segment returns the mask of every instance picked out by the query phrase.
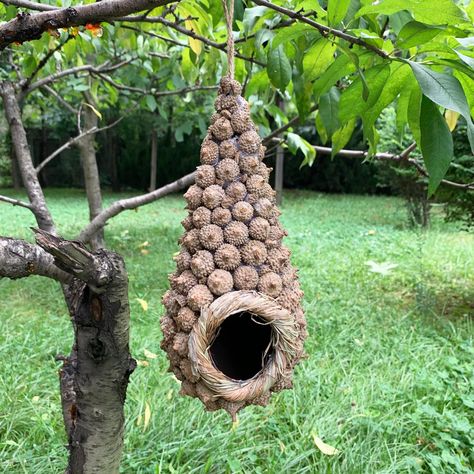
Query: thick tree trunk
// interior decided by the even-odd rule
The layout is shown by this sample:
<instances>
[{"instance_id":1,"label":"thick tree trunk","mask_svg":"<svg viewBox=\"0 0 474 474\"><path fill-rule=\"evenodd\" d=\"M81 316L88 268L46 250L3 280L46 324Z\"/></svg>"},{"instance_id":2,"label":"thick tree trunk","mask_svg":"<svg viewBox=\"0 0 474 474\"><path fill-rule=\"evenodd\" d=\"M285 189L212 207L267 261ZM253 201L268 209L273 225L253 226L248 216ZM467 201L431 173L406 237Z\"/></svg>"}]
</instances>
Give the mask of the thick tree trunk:
<instances>
[{"instance_id":1,"label":"thick tree trunk","mask_svg":"<svg viewBox=\"0 0 474 474\"><path fill-rule=\"evenodd\" d=\"M104 250L91 253L79 243L64 240L37 230L37 243L53 256L58 268L76 277L67 290L67 299L74 331L74 342L71 354L67 357L60 357L64 362L60 374L61 396L64 420L68 437L69 460L66 474L118 474L123 448L124 420L124 406L129 378L136 365L129 352L129 329L130 313L128 299L128 279L123 259L117 254Z\"/></svg>"},{"instance_id":2,"label":"thick tree trunk","mask_svg":"<svg viewBox=\"0 0 474 474\"><path fill-rule=\"evenodd\" d=\"M95 134L85 135L78 143L83 170L85 187L89 208L89 220L91 221L102 211L102 197L99 173L97 163L95 145ZM87 104L84 108L83 119L83 127L85 131L98 126L98 118L94 111ZM104 241L103 228L91 237L90 242L91 246L95 249L104 247ZM89 93L84 96L91 105L95 105Z\"/></svg>"},{"instance_id":3,"label":"thick tree trunk","mask_svg":"<svg viewBox=\"0 0 474 474\"><path fill-rule=\"evenodd\" d=\"M23 126L20 108L15 93L13 85L9 81L0 82L0 93L3 99L4 109L6 117L10 130L12 142L23 183L27 192L29 200L33 207L33 212L40 228L49 232L54 233L55 229L52 217L46 205L46 201L33 164L25 130Z\"/></svg>"},{"instance_id":4,"label":"thick tree trunk","mask_svg":"<svg viewBox=\"0 0 474 474\"><path fill-rule=\"evenodd\" d=\"M157 160L158 142L157 131L153 129L151 136L151 147L150 170L150 181L149 192L154 191L156 188L157 166Z\"/></svg>"},{"instance_id":5,"label":"thick tree trunk","mask_svg":"<svg viewBox=\"0 0 474 474\"><path fill-rule=\"evenodd\" d=\"M13 144L11 144L10 150L11 168L10 166L11 171L11 175L12 185L15 190L17 190L21 189L21 178L18 166L15 155Z\"/></svg>"}]
</instances>

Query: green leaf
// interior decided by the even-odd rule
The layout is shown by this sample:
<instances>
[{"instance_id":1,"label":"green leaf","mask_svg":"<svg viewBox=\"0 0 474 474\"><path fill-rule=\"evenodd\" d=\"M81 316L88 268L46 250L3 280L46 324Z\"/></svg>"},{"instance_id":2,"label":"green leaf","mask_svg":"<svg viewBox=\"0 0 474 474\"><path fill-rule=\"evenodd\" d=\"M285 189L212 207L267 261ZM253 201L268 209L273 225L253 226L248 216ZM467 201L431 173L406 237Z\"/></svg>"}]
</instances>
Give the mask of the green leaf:
<instances>
[{"instance_id":1,"label":"green leaf","mask_svg":"<svg viewBox=\"0 0 474 474\"><path fill-rule=\"evenodd\" d=\"M355 128L356 120L352 119L334 133L332 137L332 151L331 156L333 157L348 143L351 138Z\"/></svg>"},{"instance_id":2,"label":"green leaf","mask_svg":"<svg viewBox=\"0 0 474 474\"><path fill-rule=\"evenodd\" d=\"M351 0L328 0L327 10L328 20L330 25L334 26L341 22L345 17L349 7Z\"/></svg>"},{"instance_id":3,"label":"green leaf","mask_svg":"<svg viewBox=\"0 0 474 474\"><path fill-rule=\"evenodd\" d=\"M385 83L379 96L372 107L365 112L364 117L366 124L373 125L383 110L391 104L405 87L406 83L411 77L414 82L411 70L407 64L399 63L399 62L390 64L390 75L388 79Z\"/></svg>"},{"instance_id":4,"label":"green leaf","mask_svg":"<svg viewBox=\"0 0 474 474\"><path fill-rule=\"evenodd\" d=\"M467 65L472 69L474 69L474 57L464 54L456 50L453 50L463 62Z\"/></svg>"},{"instance_id":5,"label":"green leaf","mask_svg":"<svg viewBox=\"0 0 474 474\"><path fill-rule=\"evenodd\" d=\"M294 40L296 40L302 36L307 35L315 36L319 36L319 33L312 27L304 23L295 23L290 26L283 28L281 28L275 36L272 41L272 46L276 48L282 44Z\"/></svg>"},{"instance_id":6,"label":"green leaf","mask_svg":"<svg viewBox=\"0 0 474 474\"><path fill-rule=\"evenodd\" d=\"M352 73L356 70L355 66L346 55L340 55L314 83L313 90L316 101L323 94L325 93L343 77Z\"/></svg>"},{"instance_id":7,"label":"green leaf","mask_svg":"<svg viewBox=\"0 0 474 474\"><path fill-rule=\"evenodd\" d=\"M320 141L324 144L326 144L329 138L328 135L327 131L321 117L320 111L316 111L315 118L315 123L316 131L319 137Z\"/></svg>"},{"instance_id":8,"label":"green leaf","mask_svg":"<svg viewBox=\"0 0 474 474\"><path fill-rule=\"evenodd\" d=\"M323 73L334 60L333 56L337 46L325 38L320 38L305 54L303 60L303 69L306 80L313 81Z\"/></svg>"},{"instance_id":9,"label":"green leaf","mask_svg":"<svg viewBox=\"0 0 474 474\"><path fill-rule=\"evenodd\" d=\"M290 81L291 79L291 74L292 70L290 62L284 52L283 46L281 45L277 48L273 48L268 52L267 69L268 77L273 85L283 91Z\"/></svg>"},{"instance_id":10,"label":"green leaf","mask_svg":"<svg viewBox=\"0 0 474 474\"><path fill-rule=\"evenodd\" d=\"M439 111L438 106L425 96L423 96L421 102L420 124L421 138L420 146L422 153L424 162L429 175L428 196L433 195L447 171L453 158L453 140L447 124L444 118Z\"/></svg>"},{"instance_id":11,"label":"green leaf","mask_svg":"<svg viewBox=\"0 0 474 474\"><path fill-rule=\"evenodd\" d=\"M408 121L408 107L412 90L412 88L405 86L402 90L398 98L396 109L396 125L397 129L401 136L403 135L406 125ZM418 87L416 83L414 84Z\"/></svg>"},{"instance_id":12,"label":"green leaf","mask_svg":"<svg viewBox=\"0 0 474 474\"><path fill-rule=\"evenodd\" d=\"M399 33L397 43L398 47L403 48L409 48L423 44L428 42L442 32L444 29L437 27L431 27L417 21L413 21L406 24Z\"/></svg>"},{"instance_id":13,"label":"green leaf","mask_svg":"<svg viewBox=\"0 0 474 474\"><path fill-rule=\"evenodd\" d=\"M155 111L157 107L157 103L155 97L152 95L147 95L146 94L145 99L147 106L151 112L153 112Z\"/></svg>"},{"instance_id":14,"label":"green leaf","mask_svg":"<svg viewBox=\"0 0 474 474\"><path fill-rule=\"evenodd\" d=\"M287 144L289 149L292 154L295 154L299 150L304 154L305 158L302 165L307 164L312 165L316 156L316 153L313 146L307 141L300 136L291 132L287 134Z\"/></svg>"},{"instance_id":15,"label":"green leaf","mask_svg":"<svg viewBox=\"0 0 474 474\"><path fill-rule=\"evenodd\" d=\"M327 131L330 138L336 130L341 126L339 121L338 114L340 95L339 91L336 87L332 87L329 92L321 96L319 103L319 114L325 127Z\"/></svg>"},{"instance_id":16,"label":"green leaf","mask_svg":"<svg viewBox=\"0 0 474 474\"><path fill-rule=\"evenodd\" d=\"M412 90L410 95L409 100L407 111L407 121L413 136L416 142L420 145L421 141L420 122L420 113L422 93L417 83L416 85Z\"/></svg>"},{"instance_id":17,"label":"green leaf","mask_svg":"<svg viewBox=\"0 0 474 474\"><path fill-rule=\"evenodd\" d=\"M312 100L312 84L304 79L303 75L297 75L295 74L293 78L293 86L295 97L296 104L301 121L304 121L308 115L311 108Z\"/></svg>"},{"instance_id":18,"label":"green leaf","mask_svg":"<svg viewBox=\"0 0 474 474\"><path fill-rule=\"evenodd\" d=\"M382 0L377 3L365 6L358 11L356 17L373 14L382 14L389 15L403 10L407 10L411 12L415 19L423 23L434 25L441 25L446 24L455 25L469 21L461 9L457 6L453 0Z\"/></svg>"},{"instance_id":19,"label":"green leaf","mask_svg":"<svg viewBox=\"0 0 474 474\"><path fill-rule=\"evenodd\" d=\"M390 68L388 64L383 64L371 68L365 72L366 83L371 87L366 101L363 97L364 84L361 77L356 78L352 84L342 93L339 106L339 119L344 123L358 116L362 116L365 112L375 104L386 82L390 75Z\"/></svg>"},{"instance_id":20,"label":"green leaf","mask_svg":"<svg viewBox=\"0 0 474 474\"><path fill-rule=\"evenodd\" d=\"M424 95L434 102L443 107L460 113L465 118L468 128L468 138L474 154L474 125L471 118L469 105L461 85L455 77L449 74L436 72L426 66L420 64L415 62L408 61L421 88Z\"/></svg>"}]
</instances>

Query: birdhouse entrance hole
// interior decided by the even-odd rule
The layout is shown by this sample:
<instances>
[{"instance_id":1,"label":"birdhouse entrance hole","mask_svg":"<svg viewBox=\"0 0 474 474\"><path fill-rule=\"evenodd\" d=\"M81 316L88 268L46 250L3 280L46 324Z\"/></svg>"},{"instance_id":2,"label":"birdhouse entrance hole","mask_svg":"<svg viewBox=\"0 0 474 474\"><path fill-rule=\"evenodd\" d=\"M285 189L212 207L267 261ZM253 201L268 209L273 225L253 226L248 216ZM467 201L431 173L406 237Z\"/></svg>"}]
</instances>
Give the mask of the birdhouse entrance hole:
<instances>
[{"instance_id":1,"label":"birdhouse entrance hole","mask_svg":"<svg viewBox=\"0 0 474 474\"><path fill-rule=\"evenodd\" d=\"M235 380L248 380L258 374L265 366L273 352L272 341L272 327L263 319L247 311L233 314L225 319L220 326L210 346L209 351L215 367L228 377Z\"/></svg>"}]
</instances>

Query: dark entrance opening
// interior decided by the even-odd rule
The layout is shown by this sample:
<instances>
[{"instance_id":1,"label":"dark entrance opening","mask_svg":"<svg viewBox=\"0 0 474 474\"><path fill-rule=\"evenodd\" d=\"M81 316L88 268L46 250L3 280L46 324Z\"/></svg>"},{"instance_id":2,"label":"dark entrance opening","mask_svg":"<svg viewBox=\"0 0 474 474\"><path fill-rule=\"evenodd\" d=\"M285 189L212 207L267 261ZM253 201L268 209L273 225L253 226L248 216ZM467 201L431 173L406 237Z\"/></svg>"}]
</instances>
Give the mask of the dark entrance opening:
<instances>
[{"instance_id":1,"label":"dark entrance opening","mask_svg":"<svg viewBox=\"0 0 474 474\"><path fill-rule=\"evenodd\" d=\"M217 369L233 380L247 380L256 375L266 364L272 352L271 342L272 328L264 319L247 312L241 312L230 316L222 323L215 338L211 344L209 350L212 360Z\"/></svg>"}]
</instances>

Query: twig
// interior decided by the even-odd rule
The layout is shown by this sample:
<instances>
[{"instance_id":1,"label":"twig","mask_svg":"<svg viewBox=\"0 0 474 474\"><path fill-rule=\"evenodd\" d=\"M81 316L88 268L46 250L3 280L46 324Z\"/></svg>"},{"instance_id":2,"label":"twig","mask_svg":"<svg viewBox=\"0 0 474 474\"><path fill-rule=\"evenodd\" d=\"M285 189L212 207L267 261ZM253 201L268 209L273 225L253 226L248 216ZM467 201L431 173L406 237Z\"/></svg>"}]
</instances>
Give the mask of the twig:
<instances>
[{"instance_id":1,"label":"twig","mask_svg":"<svg viewBox=\"0 0 474 474\"><path fill-rule=\"evenodd\" d=\"M130 16L122 17L116 18L117 21L130 22L136 22L159 23L164 25L194 39L198 40L211 47L222 51L227 52L226 44L213 41L190 30L180 25L170 21L160 16L158 17ZM235 56L248 62L265 67L267 64L236 52Z\"/></svg>"},{"instance_id":2,"label":"twig","mask_svg":"<svg viewBox=\"0 0 474 474\"><path fill-rule=\"evenodd\" d=\"M390 59L389 55L381 49L368 43L360 38L354 36L344 32L316 22L314 20L310 19L299 13L274 4L265 0L254 0L254 3L266 7L309 25L317 29L323 37L332 36L338 37L353 44L358 45L375 53L384 59Z\"/></svg>"},{"instance_id":3,"label":"twig","mask_svg":"<svg viewBox=\"0 0 474 474\"><path fill-rule=\"evenodd\" d=\"M100 128L94 127L82 133L77 136L70 139L65 143L57 149L46 158L37 166L35 170L37 174L52 160L62 152L69 148L80 140L84 137L91 134L95 134L113 127L121 121L123 117L106 126Z\"/></svg>"},{"instance_id":4,"label":"twig","mask_svg":"<svg viewBox=\"0 0 474 474\"><path fill-rule=\"evenodd\" d=\"M54 89L47 85L43 85L41 88L43 89L57 99L59 103L65 107L68 111L75 115L78 113L78 110L74 109L70 104L63 99L61 95L57 93Z\"/></svg>"},{"instance_id":5,"label":"twig","mask_svg":"<svg viewBox=\"0 0 474 474\"><path fill-rule=\"evenodd\" d=\"M2 195L0 195L0 201L2 201L13 205L14 206L19 206L30 210L33 211L33 206L27 202L12 198Z\"/></svg>"},{"instance_id":6,"label":"twig","mask_svg":"<svg viewBox=\"0 0 474 474\"><path fill-rule=\"evenodd\" d=\"M107 221L125 210L134 209L146 204L153 202L162 197L168 194L179 191L193 183L195 178L195 173L193 172L152 192L138 196L126 199L122 199L115 202L109 207L96 216L82 231L78 237L79 240L86 242L96 233L106 225Z\"/></svg>"}]
</instances>

